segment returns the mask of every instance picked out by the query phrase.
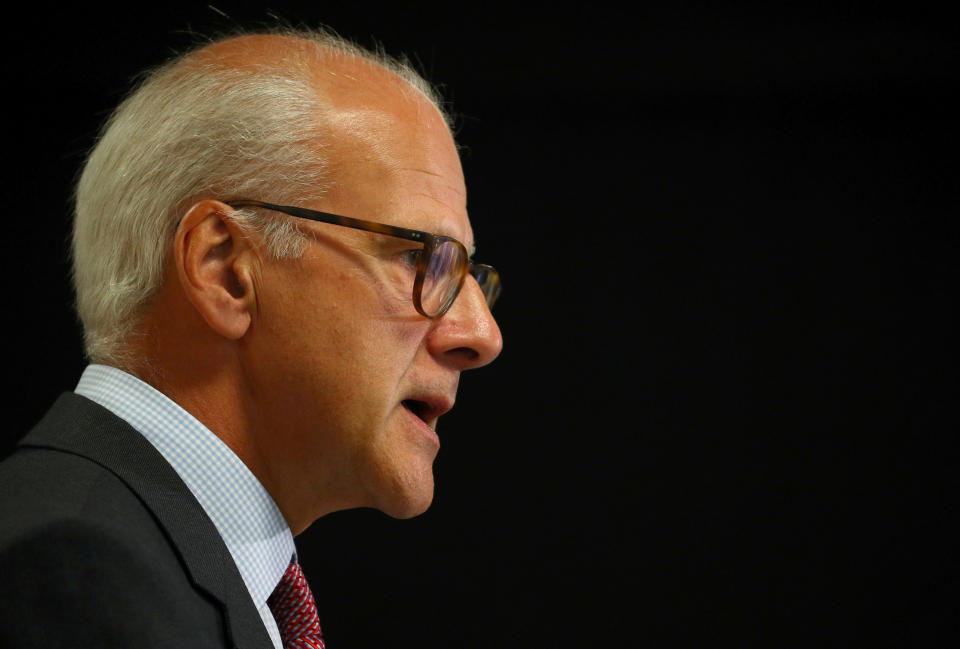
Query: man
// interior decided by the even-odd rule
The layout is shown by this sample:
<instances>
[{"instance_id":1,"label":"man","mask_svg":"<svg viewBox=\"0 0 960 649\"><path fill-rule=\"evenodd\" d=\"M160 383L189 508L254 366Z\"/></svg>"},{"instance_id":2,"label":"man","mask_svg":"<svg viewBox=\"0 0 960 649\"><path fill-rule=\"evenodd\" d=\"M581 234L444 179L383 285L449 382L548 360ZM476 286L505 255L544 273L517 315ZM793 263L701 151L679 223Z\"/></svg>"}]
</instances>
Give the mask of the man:
<instances>
[{"instance_id":1,"label":"man","mask_svg":"<svg viewBox=\"0 0 960 649\"><path fill-rule=\"evenodd\" d=\"M491 362L501 350L500 332L488 309L500 288L495 270L470 263L473 241L460 162L448 125L429 86L407 68L325 34L261 34L216 41L154 71L111 117L78 182L74 239L74 279L89 365L74 393L64 394L0 469L0 646L260 647L323 646L313 602L300 570L292 538L328 512L372 506L401 519L422 513L432 501L437 419L452 407L460 372Z\"/></svg>"}]
</instances>

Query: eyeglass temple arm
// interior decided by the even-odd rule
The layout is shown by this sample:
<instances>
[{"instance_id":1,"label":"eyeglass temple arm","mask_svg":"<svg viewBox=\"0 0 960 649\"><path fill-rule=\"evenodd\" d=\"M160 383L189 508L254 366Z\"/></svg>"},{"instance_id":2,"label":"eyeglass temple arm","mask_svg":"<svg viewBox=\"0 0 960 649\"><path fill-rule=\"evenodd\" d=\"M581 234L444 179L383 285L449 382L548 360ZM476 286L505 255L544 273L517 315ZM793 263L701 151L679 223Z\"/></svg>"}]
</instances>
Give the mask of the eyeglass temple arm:
<instances>
[{"instance_id":1,"label":"eyeglass temple arm","mask_svg":"<svg viewBox=\"0 0 960 649\"><path fill-rule=\"evenodd\" d=\"M292 206L287 206L252 200L238 199L225 202L234 208L249 207L257 207L283 213L300 218L373 232L420 242L426 243L437 236L426 232L395 226L314 210Z\"/></svg>"}]
</instances>

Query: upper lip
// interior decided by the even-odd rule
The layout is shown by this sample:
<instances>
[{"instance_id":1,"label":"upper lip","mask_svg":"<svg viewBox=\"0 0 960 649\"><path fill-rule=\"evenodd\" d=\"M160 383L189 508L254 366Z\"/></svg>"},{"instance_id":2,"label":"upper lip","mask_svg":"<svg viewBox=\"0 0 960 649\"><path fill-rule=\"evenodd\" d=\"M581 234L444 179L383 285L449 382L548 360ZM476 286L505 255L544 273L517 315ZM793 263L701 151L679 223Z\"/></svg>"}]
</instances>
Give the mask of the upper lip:
<instances>
[{"instance_id":1,"label":"upper lip","mask_svg":"<svg viewBox=\"0 0 960 649\"><path fill-rule=\"evenodd\" d=\"M417 416L427 423L432 425L439 417L450 410L454 404L454 398L445 394L433 393L414 393L407 396L402 400L402 404Z\"/></svg>"}]
</instances>

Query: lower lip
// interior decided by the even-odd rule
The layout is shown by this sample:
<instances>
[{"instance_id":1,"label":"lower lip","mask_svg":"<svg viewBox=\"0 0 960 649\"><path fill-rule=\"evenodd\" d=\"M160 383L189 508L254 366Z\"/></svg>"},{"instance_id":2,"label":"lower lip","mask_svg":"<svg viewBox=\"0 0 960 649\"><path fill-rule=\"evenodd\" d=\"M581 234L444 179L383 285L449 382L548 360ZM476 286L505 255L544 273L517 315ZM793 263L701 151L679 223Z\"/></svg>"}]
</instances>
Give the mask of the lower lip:
<instances>
[{"instance_id":1,"label":"lower lip","mask_svg":"<svg viewBox=\"0 0 960 649\"><path fill-rule=\"evenodd\" d=\"M417 426L422 433L429 438L434 445L438 447L440 446L439 438L434 430L424 421L404 406L401 406L404 411L408 416Z\"/></svg>"}]
</instances>

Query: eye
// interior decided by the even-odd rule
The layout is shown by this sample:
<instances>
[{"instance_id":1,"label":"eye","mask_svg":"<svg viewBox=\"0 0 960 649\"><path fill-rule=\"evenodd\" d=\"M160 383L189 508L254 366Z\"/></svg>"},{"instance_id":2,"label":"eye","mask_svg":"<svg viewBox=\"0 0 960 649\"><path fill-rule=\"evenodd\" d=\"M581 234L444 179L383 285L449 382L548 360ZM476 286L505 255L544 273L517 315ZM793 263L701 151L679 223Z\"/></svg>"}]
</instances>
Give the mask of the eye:
<instances>
[{"instance_id":1,"label":"eye","mask_svg":"<svg viewBox=\"0 0 960 649\"><path fill-rule=\"evenodd\" d=\"M423 248L419 249L413 249L402 251L398 256L403 263L411 268L415 269L423 253Z\"/></svg>"}]
</instances>

